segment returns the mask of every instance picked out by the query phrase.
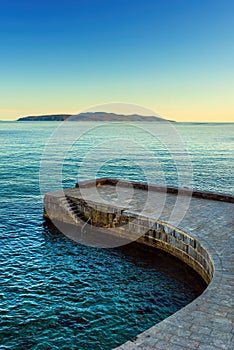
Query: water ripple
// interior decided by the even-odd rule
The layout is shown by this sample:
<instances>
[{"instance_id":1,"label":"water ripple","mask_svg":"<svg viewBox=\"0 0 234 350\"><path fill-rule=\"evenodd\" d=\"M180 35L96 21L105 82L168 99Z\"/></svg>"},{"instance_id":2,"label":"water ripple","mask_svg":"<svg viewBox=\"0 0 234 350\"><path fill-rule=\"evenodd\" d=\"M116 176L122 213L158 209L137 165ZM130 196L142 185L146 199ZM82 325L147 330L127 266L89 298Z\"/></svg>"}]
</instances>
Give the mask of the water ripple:
<instances>
[{"instance_id":1,"label":"water ripple","mask_svg":"<svg viewBox=\"0 0 234 350\"><path fill-rule=\"evenodd\" d=\"M1 123L0 128L2 155L1 159L0 214L1 219L0 226L0 348L21 350L68 349L91 350L110 349L133 337L178 310L199 295L205 286L196 274L175 259L162 253L146 254L142 247L133 244L119 249L99 249L82 246L71 241L43 222L42 215L43 210L38 178L39 174L40 161L44 146L56 124L50 123L33 124ZM231 128L206 126L206 139L200 126L178 124L177 128L183 134L192 158L194 169L194 187L201 189L230 192L232 187L230 179L231 147ZM65 161L63 179L66 186L73 186L78 163L93 141L91 137L85 138L83 146L74 145ZM130 178L134 180L143 180L143 173L126 162L126 158L123 154L119 162L110 161L100 171L100 175L115 176L121 174L123 178ZM176 185L175 166L168 158L168 154L152 138L145 141L157 156L166 172L168 185ZM152 170L152 177L157 178L150 161L136 154L136 161L145 162L145 166ZM133 140L141 135L130 135ZM101 141L104 136L100 132L98 136ZM119 132L124 134L126 130L119 128Z\"/></svg>"}]
</instances>

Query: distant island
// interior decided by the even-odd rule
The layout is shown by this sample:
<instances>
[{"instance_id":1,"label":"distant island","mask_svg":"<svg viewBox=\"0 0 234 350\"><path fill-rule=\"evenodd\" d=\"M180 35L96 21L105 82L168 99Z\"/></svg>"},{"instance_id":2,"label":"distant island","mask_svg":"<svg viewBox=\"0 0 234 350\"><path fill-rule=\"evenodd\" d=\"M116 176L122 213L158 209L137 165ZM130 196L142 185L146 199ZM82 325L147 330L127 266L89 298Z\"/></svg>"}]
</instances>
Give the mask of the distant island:
<instances>
[{"instance_id":1,"label":"distant island","mask_svg":"<svg viewBox=\"0 0 234 350\"><path fill-rule=\"evenodd\" d=\"M133 122L133 121L137 122L141 121L142 122L173 122L175 121L165 119L157 116L144 116L136 114L128 115L119 114L104 112L87 112L81 113L76 115L66 114L42 115L36 116L28 116L17 119L17 121L23 122L26 121L83 121L98 121L109 122L113 121L118 122Z\"/></svg>"}]
</instances>

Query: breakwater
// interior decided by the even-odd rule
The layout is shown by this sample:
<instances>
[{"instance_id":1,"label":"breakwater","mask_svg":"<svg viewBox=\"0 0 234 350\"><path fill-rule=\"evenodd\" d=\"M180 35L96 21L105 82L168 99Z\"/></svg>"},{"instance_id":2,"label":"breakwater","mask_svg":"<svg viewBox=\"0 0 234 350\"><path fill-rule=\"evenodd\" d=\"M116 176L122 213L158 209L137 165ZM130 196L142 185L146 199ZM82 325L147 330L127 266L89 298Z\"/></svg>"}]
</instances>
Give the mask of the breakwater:
<instances>
[{"instance_id":1,"label":"breakwater","mask_svg":"<svg viewBox=\"0 0 234 350\"><path fill-rule=\"evenodd\" d=\"M86 188L91 194L95 188L99 188L108 195L117 184L119 180L105 179L78 184L76 188L45 194L45 217L83 227L84 220L89 226L104 228L106 233L119 238L133 240L136 236L139 242L164 250L177 257L195 269L209 285L205 292L197 299L185 308L140 335L134 340L123 345L120 349L133 349L142 347L146 349L161 349L163 345L170 350L184 343L184 349L201 348L204 344L204 339L215 347L224 347L228 349L231 342L231 318L228 305L231 301L230 279L231 273L231 267L230 263L231 249L229 242L233 228L232 221L233 197L229 196L202 192L193 193L187 189L164 188L159 186L152 186L121 181L121 186L126 188L131 187L138 196L138 204L143 197L143 193L150 191L155 193L155 199L159 200L162 195L169 197L169 205L165 208L168 209L176 197L190 196L191 200L186 214L178 228L167 221L166 213L162 213L160 219L154 219L152 213L147 216L147 210L143 214L132 207L115 205L110 205L104 201L98 202L94 195L83 199L82 192ZM185 338L184 333L188 335L189 339ZM202 333L204 326L206 334ZM185 333L182 332L181 324Z\"/></svg>"}]
</instances>

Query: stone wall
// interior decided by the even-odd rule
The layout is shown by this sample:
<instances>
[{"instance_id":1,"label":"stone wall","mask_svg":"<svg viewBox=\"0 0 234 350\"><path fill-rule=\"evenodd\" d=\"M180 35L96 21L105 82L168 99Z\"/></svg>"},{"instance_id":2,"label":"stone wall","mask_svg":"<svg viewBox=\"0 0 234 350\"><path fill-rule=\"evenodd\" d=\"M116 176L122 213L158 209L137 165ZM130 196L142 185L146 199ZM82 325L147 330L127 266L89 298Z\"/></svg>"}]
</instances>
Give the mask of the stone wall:
<instances>
[{"instance_id":1,"label":"stone wall","mask_svg":"<svg viewBox=\"0 0 234 350\"><path fill-rule=\"evenodd\" d=\"M47 193L44 200L44 216L48 218L75 225L82 225L86 222L93 226L102 227L107 229L107 233L118 236L119 232L127 237L140 237L137 241L143 244L163 250L178 258L187 264L200 274L207 284L211 281L213 274L213 265L212 260L208 252L199 241L186 233L164 222L154 220L145 216L141 216L124 208L107 205L103 203L99 203L91 201L86 201L82 199L69 197L65 197L62 191L61 192Z\"/></svg>"},{"instance_id":2,"label":"stone wall","mask_svg":"<svg viewBox=\"0 0 234 350\"><path fill-rule=\"evenodd\" d=\"M127 209L122 207L110 205L107 205L103 203L99 203L92 201L86 201L83 199L79 199L71 197L70 198L73 206L73 210L85 221L89 220L92 225L94 226L108 228L113 228L120 225L124 223L124 219L123 212Z\"/></svg>"},{"instance_id":3,"label":"stone wall","mask_svg":"<svg viewBox=\"0 0 234 350\"><path fill-rule=\"evenodd\" d=\"M205 247L197 240L186 233L166 223L159 221L151 222L146 219L138 218L131 222L129 224L129 230L134 230L145 233L138 239L138 242L163 250L180 259L194 269L204 279L207 284L209 284L213 276L214 269L211 257Z\"/></svg>"}]
</instances>

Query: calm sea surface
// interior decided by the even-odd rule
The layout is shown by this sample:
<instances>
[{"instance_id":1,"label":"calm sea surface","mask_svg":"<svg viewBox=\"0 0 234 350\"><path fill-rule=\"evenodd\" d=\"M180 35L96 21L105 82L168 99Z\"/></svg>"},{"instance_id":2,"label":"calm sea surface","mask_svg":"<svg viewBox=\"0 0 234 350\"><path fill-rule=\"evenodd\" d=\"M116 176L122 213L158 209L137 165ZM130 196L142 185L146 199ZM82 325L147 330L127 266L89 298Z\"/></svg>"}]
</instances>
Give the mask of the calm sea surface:
<instances>
[{"instance_id":1,"label":"calm sea surface","mask_svg":"<svg viewBox=\"0 0 234 350\"><path fill-rule=\"evenodd\" d=\"M175 259L163 253L153 254L144 254L144 250L137 245L115 249L99 249L83 246L69 240L43 221L43 192L64 187L73 187L76 181L96 177L114 177L132 180L194 188L202 190L233 194L233 154L234 124L176 124L172 128L164 124L139 124L135 125L108 123L101 125L94 123L80 123L68 122L62 129L56 130L60 124L56 122L2 122L0 126L1 167L0 188L0 241L0 349L111 349L136 335L178 310L199 295L205 286L196 274Z\"/></svg>"}]
</instances>

